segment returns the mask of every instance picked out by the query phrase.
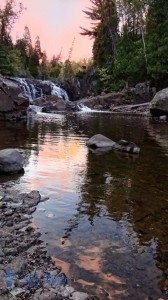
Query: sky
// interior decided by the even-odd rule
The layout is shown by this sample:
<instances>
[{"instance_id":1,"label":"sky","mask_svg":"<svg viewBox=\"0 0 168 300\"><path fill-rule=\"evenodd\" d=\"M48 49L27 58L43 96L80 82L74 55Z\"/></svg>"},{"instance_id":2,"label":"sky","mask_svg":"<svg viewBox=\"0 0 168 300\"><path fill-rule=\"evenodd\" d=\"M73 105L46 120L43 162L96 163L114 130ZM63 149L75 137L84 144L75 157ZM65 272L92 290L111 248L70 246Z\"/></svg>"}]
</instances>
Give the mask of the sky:
<instances>
[{"instance_id":1,"label":"sky","mask_svg":"<svg viewBox=\"0 0 168 300\"><path fill-rule=\"evenodd\" d=\"M75 38L74 48L71 59L78 60L85 58L90 58L92 55L92 40L85 36L80 35L80 26L89 28L90 22L82 11L86 8L90 6L90 0L21 0L17 2L21 1L26 9L15 25L12 32L13 37L16 38L16 36L22 37L25 24L29 27L33 43L36 36L40 36L42 51L46 50L47 54L51 58L53 54L58 55L62 49L62 60L68 59L68 52L71 47L73 39ZM1 2L6 1L4 0L0 0Z\"/></svg>"}]
</instances>

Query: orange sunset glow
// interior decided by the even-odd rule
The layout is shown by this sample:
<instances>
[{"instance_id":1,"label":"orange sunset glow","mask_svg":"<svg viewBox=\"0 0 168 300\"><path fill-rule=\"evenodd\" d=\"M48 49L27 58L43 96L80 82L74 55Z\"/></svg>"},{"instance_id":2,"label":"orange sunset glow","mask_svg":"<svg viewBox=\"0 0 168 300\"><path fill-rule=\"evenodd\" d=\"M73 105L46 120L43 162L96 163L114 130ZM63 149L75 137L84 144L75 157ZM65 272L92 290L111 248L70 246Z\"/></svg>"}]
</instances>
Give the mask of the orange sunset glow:
<instances>
[{"instance_id":1,"label":"orange sunset glow","mask_svg":"<svg viewBox=\"0 0 168 300\"><path fill-rule=\"evenodd\" d=\"M46 50L47 54L50 58L55 54L56 56L61 50L62 56L62 60L65 60L68 56L69 50L72 45L72 42L75 37L74 47L71 59L76 60L86 58L90 58L92 55L92 41L87 37L80 35L80 26L89 28L90 22L86 17L82 10L86 9L86 7L90 6L90 0L20 0L26 9L22 14L22 15L16 23L13 29L12 33L14 40L17 37L15 36L22 37L25 25L29 27L33 43L37 34L41 41L41 47L43 51ZM2 5L6 0L1 0Z\"/></svg>"},{"instance_id":2,"label":"orange sunset glow","mask_svg":"<svg viewBox=\"0 0 168 300\"><path fill-rule=\"evenodd\" d=\"M32 189L36 187L41 188L47 185L46 180L50 180L50 185L52 181L54 186L56 186L56 181L60 187L66 187L66 191L70 191L74 189L73 184L76 178L73 178L73 174L72 170L76 169L76 177L79 171L79 174L81 170L84 171L86 167L86 163L85 159L86 151L83 146L76 142L76 140L73 140L66 142L62 139L59 139L58 145L49 143L47 145L43 145L43 147L40 151L38 157L38 161L34 161L34 157L32 154L32 160L29 166L29 172L32 179L31 181ZM52 171L48 174L48 166L49 164ZM39 173L39 176L36 174Z\"/></svg>"}]
</instances>

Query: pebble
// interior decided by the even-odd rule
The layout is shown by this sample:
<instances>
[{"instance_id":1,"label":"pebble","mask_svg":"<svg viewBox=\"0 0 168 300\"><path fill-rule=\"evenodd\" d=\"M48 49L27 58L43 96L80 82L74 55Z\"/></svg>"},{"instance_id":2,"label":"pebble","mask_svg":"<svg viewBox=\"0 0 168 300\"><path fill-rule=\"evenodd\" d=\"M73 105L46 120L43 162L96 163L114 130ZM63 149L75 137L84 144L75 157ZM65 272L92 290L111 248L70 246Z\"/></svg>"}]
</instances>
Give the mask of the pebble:
<instances>
[{"instance_id":1,"label":"pebble","mask_svg":"<svg viewBox=\"0 0 168 300\"><path fill-rule=\"evenodd\" d=\"M86 300L87 299L89 295L85 293L79 292L74 292L72 295L72 299L75 300Z\"/></svg>"},{"instance_id":2,"label":"pebble","mask_svg":"<svg viewBox=\"0 0 168 300\"><path fill-rule=\"evenodd\" d=\"M25 292L23 291L26 291L21 288L15 288L13 289L9 292L13 295L11 296L15 296L14 297L19 295L23 293Z\"/></svg>"}]
</instances>

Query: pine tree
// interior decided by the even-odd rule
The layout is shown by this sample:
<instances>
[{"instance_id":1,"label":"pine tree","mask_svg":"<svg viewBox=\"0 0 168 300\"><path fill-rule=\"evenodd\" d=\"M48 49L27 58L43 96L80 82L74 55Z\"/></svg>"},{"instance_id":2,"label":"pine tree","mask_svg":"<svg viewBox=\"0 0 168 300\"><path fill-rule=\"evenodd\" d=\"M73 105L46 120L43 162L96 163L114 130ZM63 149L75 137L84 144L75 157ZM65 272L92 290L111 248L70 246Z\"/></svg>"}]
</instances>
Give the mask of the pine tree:
<instances>
[{"instance_id":1,"label":"pine tree","mask_svg":"<svg viewBox=\"0 0 168 300\"><path fill-rule=\"evenodd\" d=\"M48 60L46 52L44 50L42 57L42 61L40 67L41 75L41 79L44 80L48 79Z\"/></svg>"},{"instance_id":2,"label":"pine tree","mask_svg":"<svg viewBox=\"0 0 168 300\"><path fill-rule=\"evenodd\" d=\"M29 67L30 74L35 78L39 78L40 74L39 62L39 58L38 55L34 49L33 48L30 56Z\"/></svg>"},{"instance_id":3,"label":"pine tree","mask_svg":"<svg viewBox=\"0 0 168 300\"><path fill-rule=\"evenodd\" d=\"M58 56L53 56L49 64L49 74L50 78L54 79L58 79L59 76L61 71L62 65L61 61L60 60L60 55L56 55Z\"/></svg>"},{"instance_id":4,"label":"pine tree","mask_svg":"<svg viewBox=\"0 0 168 300\"><path fill-rule=\"evenodd\" d=\"M22 64L24 69L26 70L28 68L29 62L29 57L27 53L27 44L24 38L21 38L16 40L15 49L19 51L20 53Z\"/></svg>"},{"instance_id":5,"label":"pine tree","mask_svg":"<svg viewBox=\"0 0 168 300\"><path fill-rule=\"evenodd\" d=\"M41 50L41 47L40 38L38 35L35 40L35 46L34 50L38 56L40 62L40 58L41 59L43 54Z\"/></svg>"},{"instance_id":6,"label":"pine tree","mask_svg":"<svg viewBox=\"0 0 168 300\"><path fill-rule=\"evenodd\" d=\"M33 50L32 41L29 28L27 27L29 26L25 26L24 30L23 41L24 39L25 50L24 50L26 54L26 57L25 66L27 70L29 67L31 56L33 54Z\"/></svg>"},{"instance_id":7,"label":"pine tree","mask_svg":"<svg viewBox=\"0 0 168 300\"><path fill-rule=\"evenodd\" d=\"M97 66L101 67L105 65L109 65L109 61L111 64L113 63L116 51L116 47L118 31L118 19L116 7L116 0L90 0L92 4L91 8L84 11L85 14L91 19L92 23L92 27L90 30L82 28L83 32L80 34L84 35L88 35L94 39L93 48L93 57L95 62Z\"/></svg>"},{"instance_id":8,"label":"pine tree","mask_svg":"<svg viewBox=\"0 0 168 300\"><path fill-rule=\"evenodd\" d=\"M159 88L168 86L168 55L167 57L168 49L168 2L164 0L151 0L147 17L147 43L148 61L149 65L148 70L150 77L153 79L154 83Z\"/></svg>"}]
</instances>

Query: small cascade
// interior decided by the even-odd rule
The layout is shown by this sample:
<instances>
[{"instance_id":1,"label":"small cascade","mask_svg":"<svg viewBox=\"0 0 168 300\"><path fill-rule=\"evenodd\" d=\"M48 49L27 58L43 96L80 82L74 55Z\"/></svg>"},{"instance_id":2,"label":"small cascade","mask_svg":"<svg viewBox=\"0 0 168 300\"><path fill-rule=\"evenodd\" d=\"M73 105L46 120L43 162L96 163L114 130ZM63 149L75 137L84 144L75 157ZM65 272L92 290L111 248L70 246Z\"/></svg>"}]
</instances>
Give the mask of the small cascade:
<instances>
[{"instance_id":1,"label":"small cascade","mask_svg":"<svg viewBox=\"0 0 168 300\"><path fill-rule=\"evenodd\" d=\"M29 99L29 100L31 104L36 97L37 97L38 91L36 89L34 84L29 82L27 79L23 78L15 77L16 78L11 78L15 81L16 81L21 89L24 96Z\"/></svg>"},{"instance_id":2,"label":"small cascade","mask_svg":"<svg viewBox=\"0 0 168 300\"><path fill-rule=\"evenodd\" d=\"M106 110L92 109L88 107L81 103L77 104L77 105L79 112L90 113L96 112L97 113L110 113L110 111Z\"/></svg>"},{"instance_id":3,"label":"small cascade","mask_svg":"<svg viewBox=\"0 0 168 300\"><path fill-rule=\"evenodd\" d=\"M40 113L41 113L42 109L42 107L37 106L33 105L29 105L28 112L29 115L34 115Z\"/></svg>"},{"instance_id":4,"label":"small cascade","mask_svg":"<svg viewBox=\"0 0 168 300\"><path fill-rule=\"evenodd\" d=\"M16 78L12 78L12 80L16 81L21 89L24 96L29 99L30 103L33 104L33 100L34 100L37 98L43 97L43 96L51 94L51 95L55 95L59 97L64 99L65 101L69 101L69 99L68 95L65 90L64 90L57 85L57 84L50 81L35 80L24 78L14 77ZM49 92L45 93L46 86L48 86L48 88Z\"/></svg>"},{"instance_id":5,"label":"small cascade","mask_svg":"<svg viewBox=\"0 0 168 300\"><path fill-rule=\"evenodd\" d=\"M96 111L88 107L83 105L84 104L79 104L78 107L80 111L85 112L93 112Z\"/></svg>"},{"instance_id":6,"label":"small cascade","mask_svg":"<svg viewBox=\"0 0 168 300\"><path fill-rule=\"evenodd\" d=\"M36 98L37 92L37 91L34 85L31 83L30 86L31 92L32 100Z\"/></svg>"}]
</instances>

